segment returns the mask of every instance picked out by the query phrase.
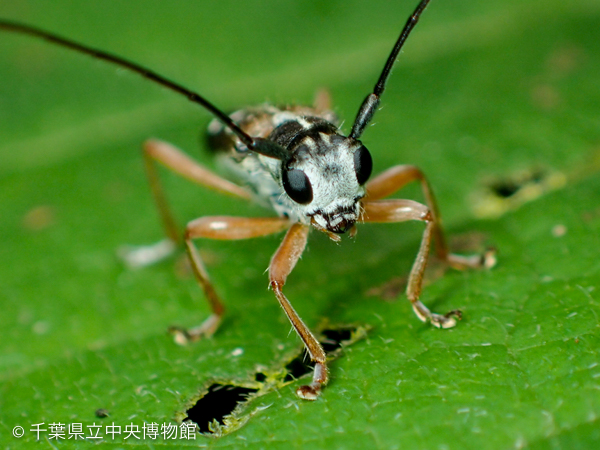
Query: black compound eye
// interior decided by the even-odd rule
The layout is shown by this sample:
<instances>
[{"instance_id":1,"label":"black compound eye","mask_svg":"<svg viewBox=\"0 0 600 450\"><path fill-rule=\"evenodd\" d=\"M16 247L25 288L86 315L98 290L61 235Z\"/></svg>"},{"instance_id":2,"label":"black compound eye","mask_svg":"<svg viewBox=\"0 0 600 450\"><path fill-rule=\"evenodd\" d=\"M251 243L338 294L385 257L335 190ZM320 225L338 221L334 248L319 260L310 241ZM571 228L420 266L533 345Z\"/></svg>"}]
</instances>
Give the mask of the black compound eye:
<instances>
[{"instance_id":1,"label":"black compound eye","mask_svg":"<svg viewBox=\"0 0 600 450\"><path fill-rule=\"evenodd\" d=\"M282 173L282 180L284 189L291 199L300 204L309 204L313 198L313 193L311 184L307 176L303 171L295 169L286 170L284 169Z\"/></svg>"},{"instance_id":2,"label":"black compound eye","mask_svg":"<svg viewBox=\"0 0 600 450\"><path fill-rule=\"evenodd\" d=\"M373 163L372 158L369 151L362 145L354 154L354 162L357 180L360 185L364 185L371 175Z\"/></svg>"}]
</instances>

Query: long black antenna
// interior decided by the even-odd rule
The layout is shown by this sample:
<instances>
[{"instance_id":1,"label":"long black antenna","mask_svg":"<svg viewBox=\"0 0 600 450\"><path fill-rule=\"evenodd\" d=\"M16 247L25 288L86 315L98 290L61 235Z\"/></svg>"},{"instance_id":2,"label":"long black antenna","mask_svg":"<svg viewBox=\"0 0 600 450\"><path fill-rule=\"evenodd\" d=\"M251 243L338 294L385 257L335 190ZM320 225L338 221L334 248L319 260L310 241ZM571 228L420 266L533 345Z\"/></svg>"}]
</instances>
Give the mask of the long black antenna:
<instances>
[{"instance_id":1,"label":"long black antenna","mask_svg":"<svg viewBox=\"0 0 600 450\"><path fill-rule=\"evenodd\" d=\"M366 97L359 110L350 133L350 137L356 139L360 138L365 128L371 120L379 105L381 96L384 91L385 86L398 55L410 33L417 23L421 15L427 6L430 0L422 0L406 23L387 60L383 70L374 88L373 92Z\"/></svg>"},{"instance_id":2,"label":"long black antenna","mask_svg":"<svg viewBox=\"0 0 600 450\"><path fill-rule=\"evenodd\" d=\"M94 57L127 69L140 75L171 90L186 96L191 101L201 105L210 112L239 137L243 144L247 146L249 150L282 160L286 154L285 150L273 142L249 136L223 112L202 96L164 77L149 69L120 57L73 41L34 27L16 22L0 19L0 29L2 30L24 34L40 38L50 42Z\"/></svg>"}]
</instances>

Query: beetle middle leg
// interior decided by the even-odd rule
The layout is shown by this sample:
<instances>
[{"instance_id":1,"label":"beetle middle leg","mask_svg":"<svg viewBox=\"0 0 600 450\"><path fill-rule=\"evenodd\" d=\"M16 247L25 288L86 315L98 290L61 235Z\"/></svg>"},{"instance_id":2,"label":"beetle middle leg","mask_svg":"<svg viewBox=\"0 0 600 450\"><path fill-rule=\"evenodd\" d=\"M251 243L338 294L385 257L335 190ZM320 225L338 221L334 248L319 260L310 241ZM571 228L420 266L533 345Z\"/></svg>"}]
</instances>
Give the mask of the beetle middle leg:
<instances>
[{"instance_id":1,"label":"beetle middle leg","mask_svg":"<svg viewBox=\"0 0 600 450\"><path fill-rule=\"evenodd\" d=\"M208 216L196 219L188 223L185 234L185 244L194 274L208 301L212 311L211 315L199 326L189 330L178 327L171 327L170 331L174 334L176 342L183 345L189 342L212 336L220 324L224 311L223 303L213 287L201 257L193 241L195 239L204 238L222 240L238 240L264 236L282 231L290 227L289 219L275 217L271 218L252 218L221 216Z\"/></svg>"},{"instance_id":2,"label":"beetle middle leg","mask_svg":"<svg viewBox=\"0 0 600 450\"><path fill-rule=\"evenodd\" d=\"M129 252L125 257L131 265L149 265L168 254L153 251L165 243L170 244L170 248L175 249L177 244L184 242L193 271L208 300L212 313L200 326L188 330L178 327L171 327L170 331L174 334L176 342L183 344L213 335L222 320L224 307L210 280L201 258L192 240L200 238L235 240L263 236L285 230L290 226L289 220L281 218L248 218L220 216L199 218L188 223L183 239L179 231L163 191L158 175L156 164L157 162L178 174L202 186L243 199L251 199L250 193L239 186L215 174L169 143L156 140L149 140L144 143L143 148L144 161L152 193L160 214L167 238L158 245L138 248Z\"/></svg>"}]
</instances>

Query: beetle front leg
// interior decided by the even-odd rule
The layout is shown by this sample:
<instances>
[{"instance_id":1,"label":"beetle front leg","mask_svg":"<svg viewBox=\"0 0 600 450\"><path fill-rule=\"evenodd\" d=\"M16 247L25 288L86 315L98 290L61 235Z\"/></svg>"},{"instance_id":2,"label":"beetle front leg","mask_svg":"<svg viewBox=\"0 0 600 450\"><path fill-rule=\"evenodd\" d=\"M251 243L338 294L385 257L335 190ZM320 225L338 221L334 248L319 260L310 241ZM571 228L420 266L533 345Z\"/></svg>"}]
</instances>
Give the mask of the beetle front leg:
<instances>
[{"instance_id":1,"label":"beetle front leg","mask_svg":"<svg viewBox=\"0 0 600 450\"><path fill-rule=\"evenodd\" d=\"M307 240L309 227L301 224L294 224L288 231L279 248L272 258L269 268L270 285L292 325L302 340L311 358L316 363L311 384L300 386L296 391L298 396L307 400L316 400L320 394L322 387L328 382L328 371L326 363L326 354L322 347L310 330L303 322L282 291L283 286L304 250Z\"/></svg>"},{"instance_id":2,"label":"beetle front leg","mask_svg":"<svg viewBox=\"0 0 600 450\"><path fill-rule=\"evenodd\" d=\"M176 342L183 345L191 341L196 341L203 337L209 337L214 334L221 322L224 311L224 307L220 297L214 289L201 257L192 240L202 238L222 240L238 240L264 236L282 231L290 227L290 222L283 218L248 218L224 216L201 217L188 223L185 234L185 245L194 274L209 303L212 313L200 326L188 330L180 327L171 327L170 331L174 334Z\"/></svg>"},{"instance_id":3,"label":"beetle front leg","mask_svg":"<svg viewBox=\"0 0 600 450\"><path fill-rule=\"evenodd\" d=\"M379 200L395 193L409 183L415 181L419 182L428 208L432 217L432 229L431 233L435 242L435 250L438 257L456 269L463 270L469 268L492 268L495 264L495 252L489 250L481 255L466 256L450 253L445 238L436 199L426 177L418 167L411 165L399 165L390 168L369 181L366 186L367 190L366 201Z\"/></svg>"},{"instance_id":4,"label":"beetle front leg","mask_svg":"<svg viewBox=\"0 0 600 450\"><path fill-rule=\"evenodd\" d=\"M406 293L416 315L423 321L429 321L438 328L450 328L456 326L456 319L461 317L460 311L454 310L442 315L431 312L419 299L422 288L424 274L428 259L432 239L436 229L435 217L427 206L411 200L379 200L375 201L364 201L362 205L364 209L363 221L377 223L393 223L413 220L425 222L425 228L418 253L410 273Z\"/></svg>"}]
</instances>

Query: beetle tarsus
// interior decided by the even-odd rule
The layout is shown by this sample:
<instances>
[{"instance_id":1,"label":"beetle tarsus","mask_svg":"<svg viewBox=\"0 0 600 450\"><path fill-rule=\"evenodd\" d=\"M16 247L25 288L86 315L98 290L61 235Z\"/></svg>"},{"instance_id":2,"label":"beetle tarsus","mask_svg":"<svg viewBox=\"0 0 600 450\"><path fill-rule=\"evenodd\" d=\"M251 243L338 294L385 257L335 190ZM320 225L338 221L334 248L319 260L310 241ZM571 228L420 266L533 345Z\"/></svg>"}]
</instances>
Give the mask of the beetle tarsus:
<instances>
[{"instance_id":1,"label":"beetle tarsus","mask_svg":"<svg viewBox=\"0 0 600 450\"><path fill-rule=\"evenodd\" d=\"M184 346L192 342L196 342L203 338L210 338L217 330L222 320L221 316L216 314L212 314L199 326L189 329L177 326L170 326L168 332L173 335L175 343Z\"/></svg>"},{"instance_id":2,"label":"beetle tarsus","mask_svg":"<svg viewBox=\"0 0 600 450\"><path fill-rule=\"evenodd\" d=\"M327 383L328 379L328 371L327 367L324 362L317 362L315 366L312 383L298 387L296 390L296 394L301 398L305 400L309 400L313 401L317 399L321 392L323 386Z\"/></svg>"}]
</instances>

